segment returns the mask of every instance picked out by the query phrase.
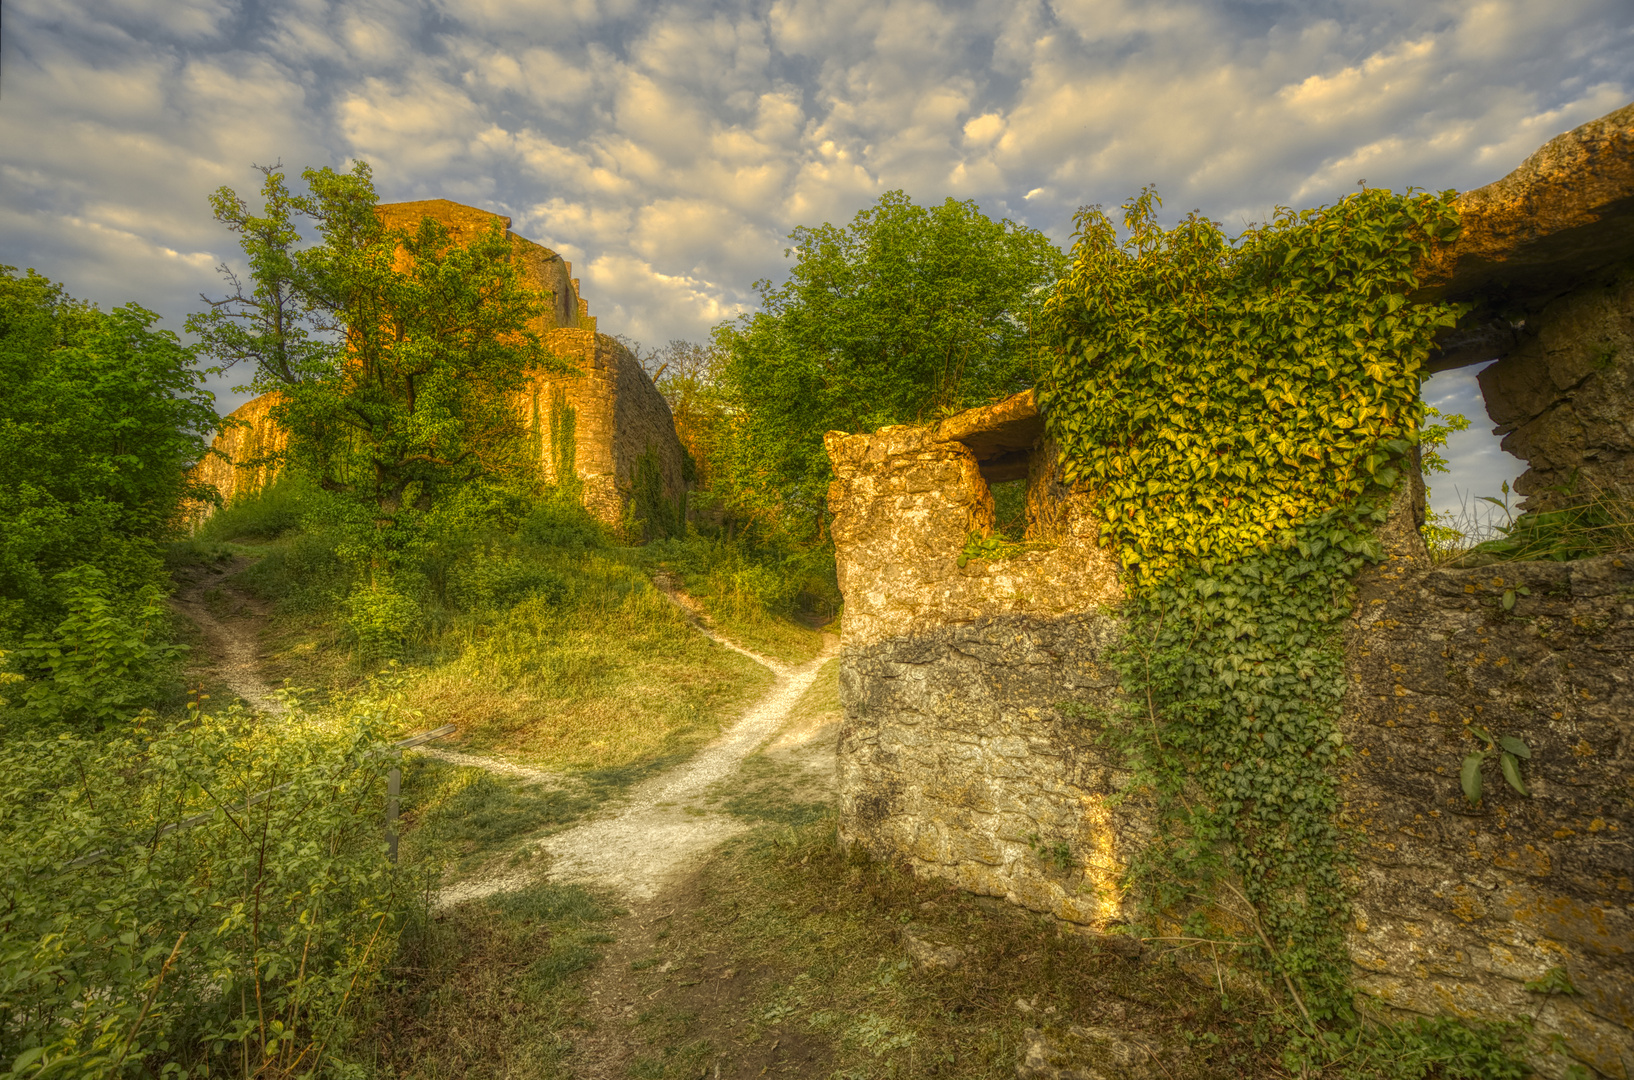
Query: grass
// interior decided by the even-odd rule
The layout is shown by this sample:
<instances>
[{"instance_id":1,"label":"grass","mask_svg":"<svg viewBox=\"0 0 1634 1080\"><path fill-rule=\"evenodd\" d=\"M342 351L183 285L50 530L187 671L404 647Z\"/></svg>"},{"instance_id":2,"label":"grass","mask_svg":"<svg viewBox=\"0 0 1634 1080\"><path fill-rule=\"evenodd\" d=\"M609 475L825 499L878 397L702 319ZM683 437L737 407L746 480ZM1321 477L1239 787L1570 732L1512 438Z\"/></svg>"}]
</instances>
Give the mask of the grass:
<instances>
[{"instance_id":1,"label":"grass","mask_svg":"<svg viewBox=\"0 0 1634 1080\"><path fill-rule=\"evenodd\" d=\"M741 1064L778 1065L777 1050L797 1045L808 1058L794 1073L804 1077L1013 1077L1026 1028L1110 1024L1146 1048L1170 1075L1194 1078L1268 1075L1273 1061L1254 1041L1272 1036L1272 1022L1257 1002L1236 1015L1227 1012L1218 994L1193 983L1167 963L1131 961L1098 940L999 901L925 882L838 845L832 816L800 826L765 826L730 844L707 865L687 903L677 903L673 936L654 944L665 963L631 972L638 993L652 1000L636 1031L644 1046L630 1076L658 1080L691 1080L709 1062L722 1061L723 1075L755 1075ZM919 967L908 957L902 932L910 924L959 946L965 958L958 968ZM714 985L731 971L737 994L727 997Z\"/></svg>"},{"instance_id":2,"label":"grass","mask_svg":"<svg viewBox=\"0 0 1634 1080\"><path fill-rule=\"evenodd\" d=\"M822 629L838 611L839 595L833 580L833 562L820 552L776 557L765 553L756 558L728 544L696 537L686 540L654 543L632 554L651 572L666 572L678 580L689 596L700 604L715 629L735 642L762 654L787 663L802 663L817 657L824 645Z\"/></svg>"},{"instance_id":3,"label":"grass","mask_svg":"<svg viewBox=\"0 0 1634 1080\"><path fill-rule=\"evenodd\" d=\"M421 1080L528 1080L558 1077L584 1002L580 973L595 963L610 938L605 926L618 911L603 898L577 886L540 884L426 916L405 932L382 985L368 1003L367 1024L348 1052L379 1076L411 1076Z\"/></svg>"},{"instance_id":4,"label":"grass","mask_svg":"<svg viewBox=\"0 0 1634 1080\"><path fill-rule=\"evenodd\" d=\"M636 761L681 756L714 736L772 683L772 674L749 659L709 641L634 567L605 555L587 553L561 569L570 576L571 597L560 605L529 598L489 622L467 622L448 631L442 643L450 658L427 669L408 689L411 704L440 721L458 723L467 746L497 751L547 768L581 770L616 768Z\"/></svg>"}]
</instances>

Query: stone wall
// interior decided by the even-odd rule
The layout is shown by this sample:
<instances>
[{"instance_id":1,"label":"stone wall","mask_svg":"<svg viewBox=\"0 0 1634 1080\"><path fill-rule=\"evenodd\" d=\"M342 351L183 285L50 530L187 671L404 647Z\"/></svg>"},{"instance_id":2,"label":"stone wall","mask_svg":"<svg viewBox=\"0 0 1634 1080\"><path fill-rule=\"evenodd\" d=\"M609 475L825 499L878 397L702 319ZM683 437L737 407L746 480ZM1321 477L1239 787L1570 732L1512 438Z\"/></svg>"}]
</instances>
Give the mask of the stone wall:
<instances>
[{"instance_id":1,"label":"stone wall","mask_svg":"<svg viewBox=\"0 0 1634 1080\"><path fill-rule=\"evenodd\" d=\"M1402 532L1385 564L1363 571L1347 645L1348 692L1341 727L1352 752L1343 767L1341 819L1356 855L1351 949L1358 987L1388 1009L1499 1020L1533 1015L1540 1035L1561 1037L1564 1051L1539 1058L1542 1074L1561 1077L1573 1061L1620 1080L1634 1076L1634 669L1634 560L1614 555L1571 562L1501 563L1471 568L1431 567L1413 532ZM1487 763L1481 805L1472 808L1461 792L1458 767L1466 754L1485 746L1467 731L1471 724L1525 741L1534 755L1524 768L1529 799L1507 787L1494 760ZM1526 989L1561 968L1576 994ZM1513 590L1513 608L1503 608L1503 596Z\"/></svg>"},{"instance_id":2,"label":"stone wall","mask_svg":"<svg viewBox=\"0 0 1634 1080\"><path fill-rule=\"evenodd\" d=\"M1550 509L1566 501L1559 489L1575 483L1578 493L1599 492L1626 499L1634 497L1634 268L1627 268L1605 280L1594 280L1550 301L1526 319L1525 331L1514 348L1478 376L1489 413L1504 437L1501 448L1528 462L1528 470L1516 481L1515 491L1527 496L1520 509Z\"/></svg>"},{"instance_id":3,"label":"stone wall","mask_svg":"<svg viewBox=\"0 0 1634 1080\"><path fill-rule=\"evenodd\" d=\"M575 468L583 487L583 505L610 526L622 522L639 459L651 451L659 468L666 499L679 500L684 493L683 454L668 405L631 352L613 338L590 329L559 329L549 332L547 344L553 354L575 365L575 374L536 376L518 400L540 448L540 468L549 481L558 482L551 453L549 400L552 390L560 390L574 411L576 443Z\"/></svg>"},{"instance_id":4,"label":"stone wall","mask_svg":"<svg viewBox=\"0 0 1634 1080\"><path fill-rule=\"evenodd\" d=\"M837 475L829 494L841 589L846 597L840 698L845 710L839 749L842 837L884 856L904 859L917 871L1101 930L1121 917L1124 854L1139 837L1144 821L1134 804L1112 809L1128 778L1093 734L1095 726L1056 708L1065 701L1106 703L1118 680L1099 660L1118 630L1105 606L1121 599L1115 565L1096 545L1090 502L1054 483L1054 450L1038 445L1041 426L1030 392L991 408L969 411L932 428L890 427L872 435L829 434L826 445ZM991 535L995 509L987 480L1029 475L1028 539L1034 547L1012 558L959 560L968 532Z\"/></svg>"},{"instance_id":5,"label":"stone wall","mask_svg":"<svg viewBox=\"0 0 1634 1080\"><path fill-rule=\"evenodd\" d=\"M1363 571L1345 644L1348 687L1339 726L1351 751L1342 764L1340 791L1354 905L1348 944L1364 1006L1388 1011L1503 1021L1534 1017L1539 1074L1634 1079L1634 555L1461 567L1432 566L1421 539L1423 484L1413 470L1383 531L1386 560ZM873 435L829 435L827 445L837 478L829 494L845 615L840 764L841 833L847 840L969 888L1100 929L1120 917L1119 871L1149 832L1148 814L1088 720L1062 715L1058 701L1106 705L1117 688L1101 657L1116 635L1117 566L1096 544L1089 496L1058 485L1030 396L924 428L886 428ZM1422 296L1474 304L1471 321L1445 337L1438 368L1503 357L1481 377L1490 413L1531 469L1519 487L1532 507L1551 505L1546 489L1569 478L1628 497L1634 464L1634 105L1553 140L1505 180L1459 198L1466 235L1425 264ZM1029 475L1028 537L1056 543L1005 561L956 562L967 532L989 533L994 514L987 482L1021 474ZM1480 745L1468 725L1527 742L1529 798L1510 790L1489 760L1482 803L1472 808L1459 789L1459 763Z\"/></svg>"},{"instance_id":6,"label":"stone wall","mask_svg":"<svg viewBox=\"0 0 1634 1080\"><path fill-rule=\"evenodd\" d=\"M263 460L284 450L287 439L285 431L271 419L270 412L280 399L277 393L268 393L242 405L227 417L221 431L212 442L212 449L216 452L206 456L194 468L195 478L216 488L225 506L236 499L253 496L276 476L277 464ZM213 507L196 503L188 510L196 526L208 517Z\"/></svg>"}]
</instances>

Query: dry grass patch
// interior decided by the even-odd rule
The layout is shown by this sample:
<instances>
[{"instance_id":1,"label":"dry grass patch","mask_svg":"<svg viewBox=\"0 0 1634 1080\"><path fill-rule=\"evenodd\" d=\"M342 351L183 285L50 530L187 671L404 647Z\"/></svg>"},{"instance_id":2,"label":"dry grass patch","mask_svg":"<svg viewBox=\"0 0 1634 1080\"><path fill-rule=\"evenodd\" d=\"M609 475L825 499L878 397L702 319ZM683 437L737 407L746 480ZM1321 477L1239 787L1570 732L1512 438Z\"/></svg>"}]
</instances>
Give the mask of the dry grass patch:
<instances>
[{"instance_id":1,"label":"dry grass patch","mask_svg":"<svg viewBox=\"0 0 1634 1080\"><path fill-rule=\"evenodd\" d=\"M411 704L429 717L459 724L466 745L499 752L549 768L580 770L618 767L640 760L681 755L712 738L771 685L773 677L764 667L705 638L638 571L604 559L574 579L576 595L563 604L527 599L485 626L472 628L458 655L425 671L407 688Z\"/></svg>"},{"instance_id":2,"label":"dry grass patch","mask_svg":"<svg viewBox=\"0 0 1634 1080\"><path fill-rule=\"evenodd\" d=\"M1223 1007L1219 994L1198 986L1165 962L1129 958L1113 944L993 899L971 896L838 848L832 817L798 828L768 826L731 843L706 866L686 895L665 898L675 906L672 930L632 966L630 995L649 1003L627 1036L641 1046L626 1074L646 1080L693 1080L704 1067L723 1076L867 1077L1011 1078L1026 1028L1111 1026L1150 1053L1147 1069L1189 1079L1278 1075L1273 1058L1261 1048L1275 1033L1255 1002ZM963 955L956 967L921 967L908 952L904 930L953 942Z\"/></svg>"}]
</instances>

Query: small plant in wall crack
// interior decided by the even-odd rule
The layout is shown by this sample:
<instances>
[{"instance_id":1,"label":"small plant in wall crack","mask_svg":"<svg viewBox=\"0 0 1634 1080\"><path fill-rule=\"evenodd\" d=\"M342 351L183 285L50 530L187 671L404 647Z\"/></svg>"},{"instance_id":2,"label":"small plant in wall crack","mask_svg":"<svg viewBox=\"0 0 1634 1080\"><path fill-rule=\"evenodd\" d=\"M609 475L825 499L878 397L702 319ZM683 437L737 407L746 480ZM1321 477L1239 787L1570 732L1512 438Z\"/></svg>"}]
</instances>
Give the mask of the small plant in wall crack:
<instances>
[{"instance_id":1,"label":"small plant in wall crack","mask_svg":"<svg viewBox=\"0 0 1634 1080\"><path fill-rule=\"evenodd\" d=\"M1482 768L1488 757L1497 756L1504 779L1519 795L1530 796L1522 776L1520 762L1531 758L1531 750L1524 741L1512 736L1499 736L1495 738L1480 726L1470 725L1470 733L1487 744L1486 749L1473 752L1464 758L1460 772L1460 781L1463 792L1472 807L1480 803L1483 789Z\"/></svg>"},{"instance_id":2,"label":"small plant in wall crack","mask_svg":"<svg viewBox=\"0 0 1634 1080\"><path fill-rule=\"evenodd\" d=\"M1053 864L1056 869L1062 872L1072 869L1073 862L1070 847L1065 841L1058 841L1052 844L1044 841L1038 833L1032 833L1027 840L1028 845L1041 862Z\"/></svg>"}]
</instances>

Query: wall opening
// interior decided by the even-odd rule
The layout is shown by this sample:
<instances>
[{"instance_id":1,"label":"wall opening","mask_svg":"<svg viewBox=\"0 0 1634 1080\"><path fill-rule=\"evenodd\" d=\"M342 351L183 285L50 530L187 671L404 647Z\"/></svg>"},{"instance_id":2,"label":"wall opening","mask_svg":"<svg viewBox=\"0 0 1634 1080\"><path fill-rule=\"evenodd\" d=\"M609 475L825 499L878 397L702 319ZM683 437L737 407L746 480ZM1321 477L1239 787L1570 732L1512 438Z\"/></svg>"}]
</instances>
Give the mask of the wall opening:
<instances>
[{"instance_id":1,"label":"wall opening","mask_svg":"<svg viewBox=\"0 0 1634 1080\"><path fill-rule=\"evenodd\" d=\"M1468 422L1467 429L1447 431L1445 445L1434 450L1436 457L1428 457L1424 478L1427 490L1428 523L1432 531L1432 544L1438 535L1443 538L1438 546L1469 546L1495 537L1518 511L1521 496L1514 492L1515 481L1527 468L1527 463L1502 449L1476 377L1495 360L1490 362L1438 372L1423 381L1420 398L1441 416L1429 415L1426 425L1454 426L1453 417L1461 417ZM1437 458L1444 463L1444 472L1433 468Z\"/></svg>"}]
</instances>

